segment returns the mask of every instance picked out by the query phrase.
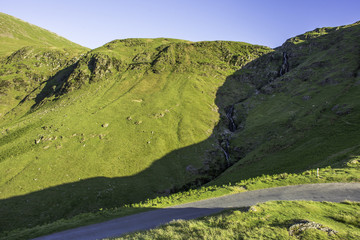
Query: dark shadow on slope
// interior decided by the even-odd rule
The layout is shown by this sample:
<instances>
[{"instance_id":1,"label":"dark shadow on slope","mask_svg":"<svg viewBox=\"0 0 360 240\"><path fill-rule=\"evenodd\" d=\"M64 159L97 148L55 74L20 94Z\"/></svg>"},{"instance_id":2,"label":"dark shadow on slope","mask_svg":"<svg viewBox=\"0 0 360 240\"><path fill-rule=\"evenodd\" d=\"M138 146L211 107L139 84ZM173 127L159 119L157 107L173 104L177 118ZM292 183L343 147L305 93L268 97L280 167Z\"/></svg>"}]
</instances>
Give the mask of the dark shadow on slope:
<instances>
[{"instance_id":1,"label":"dark shadow on slope","mask_svg":"<svg viewBox=\"0 0 360 240\"><path fill-rule=\"evenodd\" d=\"M44 99L59 94L59 92L62 88L66 82L70 75L76 67L78 63L75 63L71 65L58 72L55 76L51 77L46 83L46 84L40 93L36 96L35 100L35 104L31 107L34 108L39 107Z\"/></svg>"},{"instance_id":2,"label":"dark shadow on slope","mask_svg":"<svg viewBox=\"0 0 360 240\"><path fill-rule=\"evenodd\" d=\"M40 90L36 89L23 99L20 103L21 104L28 100L32 95L37 94L36 95L35 99L34 97L35 103L32 107L31 105L31 110L33 110L40 107L40 106L44 104L44 99L59 95L62 88L67 81L70 75L76 67L78 63L75 63L61 70L51 77L44 83L41 84L39 88L41 88L40 92L36 94L36 93L36 92Z\"/></svg>"},{"instance_id":3,"label":"dark shadow on slope","mask_svg":"<svg viewBox=\"0 0 360 240\"><path fill-rule=\"evenodd\" d=\"M0 200L0 232L21 228L26 228L55 221L64 218L70 218L82 213L97 212L103 208L115 208L127 204L134 203L158 196L160 191L167 192L165 188L159 189L158 184L167 185L167 190L180 190L198 186L211 180L223 172L228 167L222 148L223 141L231 137L228 128L229 120L225 114L229 106L240 103L255 94L270 82L268 78L256 79L247 78L247 72L243 73L245 77L239 77L239 72L227 78L224 84L217 93L216 100L221 116L221 121L209 138L203 142L173 151L155 162L147 169L133 176L113 178L98 177L52 187L20 196ZM213 143L218 143L217 147L208 152L208 160L195 176L191 182L186 183L184 179L180 179L174 187L174 182L169 182L168 170L176 163L184 171L178 175L183 177L187 167L181 160L188 157L189 152L203 152L204 146L208 146ZM37 100L38 104L49 94L53 93L50 89L55 86L55 90L60 86L71 67L55 78L50 80ZM247 65L248 69L252 69L259 63L255 61L275 60L273 78L277 78L281 63L282 53L279 49L280 59L274 58L274 53L270 53ZM236 162L244 156L250 149L237 149L230 146L228 152L232 161ZM260 169L256 175L282 173L284 168L274 168L268 170ZM298 162L299 169L287 172L298 172L303 170L307 167ZM153 176L158 176L157 182L146 181ZM241 84L247 84L247 88L241 88ZM290 54L289 59L291 72L292 67ZM244 167L251 167L250 163ZM242 122L237 122L238 127ZM242 131L239 127L236 131ZM174 180L177 176L171 176Z\"/></svg>"},{"instance_id":4,"label":"dark shadow on slope","mask_svg":"<svg viewBox=\"0 0 360 240\"><path fill-rule=\"evenodd\" d=\"M149 208L140 210L147 211L136 214L100 223L95 226L85 226L70 230L56 233L47 236L48 239L72 239L76 234L80 233L83 239L92 240L114 237L118 237L124 235L137 231L142 231L158 227L176 220L188 220L202 217L218 213L227 209L219 207L217 208L207 207L203 208L195 207L182 207L178 208L154 209ZM241 211L247 208L240 208ZM42 240L41 236L38 240Z\"/></svg>"},{"instance_id":5,"label":"dark shadow on slope","mask_svg":"<svg viewBox=\"0 0 360 240\"><path fill-rule=\"evenodd\" d=\"M137 202L145 201L149 198L198 187L210 181L223 172L228 166L223 152L220 145L222 140L218 138L222 136L220 132L228 128L228 121L223 113L225 111L220 104L222 96L218 95L216 101L219 105L222 118L221 123L215 127L214 132L207 140L172 152L160 159L154 162L150 167L139 173L133 176L113 178L98 177L52 187L20 196L0 200L0 232L12 230L19 228L28 228L66 218L70 218L82 213L95 212L99 212L99 209L114 208ZM184 178L184 175L191 175L192 173L187 172L187 165L184 160L189 159L192 152L199 152L205 156L204 149L213 143L217 146L206 153L206 160L202 169L198 169L189 180ZM61 76L67 77L68 68L56 78L50 80L46 89L63 84ZM172 166L177 165L177 169L184 169L176 176L170 175ZM39 104L44 97L54 92L45 90L37 101ZM152 179L155 175L159 179L155 182L150 182L146 179ZM226 81L234 79L231 75ZM166 187L159 188L159 184ZM172 178L172 182L168 181Z\"/></svg>"}]
</instances>

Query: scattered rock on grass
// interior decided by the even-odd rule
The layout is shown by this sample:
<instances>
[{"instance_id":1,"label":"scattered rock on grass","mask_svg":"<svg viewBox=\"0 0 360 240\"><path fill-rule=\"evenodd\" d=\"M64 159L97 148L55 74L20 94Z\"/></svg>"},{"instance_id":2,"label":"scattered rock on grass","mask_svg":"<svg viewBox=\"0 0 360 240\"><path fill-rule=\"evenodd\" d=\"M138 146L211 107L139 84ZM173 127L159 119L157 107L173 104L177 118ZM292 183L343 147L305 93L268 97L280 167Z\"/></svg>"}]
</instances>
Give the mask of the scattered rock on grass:
<instances>
[{"instance_id":1,"label":"scattered rock on grass","mask_svg":"<svg viewBox=\"0 0 360 240\"><path fill-rule=\"evenodd\" d=\"M323 80L318 83L322 86L329 85L335 85L339 84L339 82L335 80L330 78L327 78Z\"/></svg>"},{"instance_id":2,"label":"scattered rock on grass","mask_svg":"<svg viewBox=\"0 0 360 240\"><path fill-rule=\"evenodd\" d=\"M189 172L189 173L194 175L198 174L198 169L197 169L193 166L192 165L189 165L186 167L186 171Z\"/></svg>"},{"instance_id":3,"label":"scattered rock on grass","mask_svg":"<svg viewBox=\"0 0 360 240\"><path fill-rule=\"evenodd\" d=\"M142 124L142 121L140 120L138 121L136 121L135 124L138 125Z\"/></svg>"},{"instance_id":4,"label":"scattered rock on grass","mask_svg":"<svg viewBox=\"0 0 360 240\"><path fill-rule=\"evenodd\" d=\"M352 164L358 164L360 162L356 159L353 160L349 162Z\"/></svg>"},{"instance_id":5,"label":"scattered rock on grass","mask_svg":"<svg viewBox=\"0 0 360 240\"><path fill-rule=\"evenodd\" d=\"M299 235L303 232L309 229L316 229L327 233L329 236L334 235L338 232L334 230L324 226L322 224L306 220L300 220L289 227L289 235L297 237Z\"/></svg>"},{"instance_id":6,"label":"scattered rock on grass","mask_svg":"<svg viewBox=\"0 0 360 240\"><path fill-rule=\"evenodd\" d=\"M352 109L350 106L349 108L347 104L345 104L341 105L337 104L331 109L331 111L340 116L349 114L350 112L351 114Z\"/></svg>"},{"instance_id":7,"label":"scattered rock on grass","mask_svg":"<svg viewBox=\"0 0 360 240\"><path fill-rule=\"evenodd\" d=\"M307 95L306 95L301 98L305 101L312 99L311 98L311 96Z\"/></svg>"},{"instance_id":8,"label":"scattered rock on grass","mask_svg":"<svg viewBox=\"0 0 360 240\"><path fill-rule=\"evenodd\" d=\"M248 211L253 212L257 212L258 210L256 206L251 206Z\"/></svg>"}]
</instances>

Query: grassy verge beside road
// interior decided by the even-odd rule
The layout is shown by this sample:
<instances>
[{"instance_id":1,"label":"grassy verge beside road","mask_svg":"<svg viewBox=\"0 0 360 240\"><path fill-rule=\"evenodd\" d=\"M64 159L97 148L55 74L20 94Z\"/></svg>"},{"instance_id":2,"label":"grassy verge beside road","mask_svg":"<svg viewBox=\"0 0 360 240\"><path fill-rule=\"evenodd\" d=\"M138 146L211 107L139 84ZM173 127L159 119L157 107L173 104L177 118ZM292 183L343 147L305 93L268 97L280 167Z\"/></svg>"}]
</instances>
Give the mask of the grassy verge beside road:
<instances>
[{"instance_id":1,"label":"grassy verge beside road","mask_svg":"<svg viewBox=\"0 0 360 240\"><path fill-rule=\"evenodd\" d=\"M360 182L360 157L354 156L348 159L342 168L334 168L328 167L319 169L319 176L316 169L308 170L298 174L289 174L285 173L273 175L265 175L258 177L249 179L236 183L219 186L208 186L197 189L191 189L187 191L159 197L142 202L129 205L121 206L111 209L100 209L95 213L82 214L70 219L64 219L51 223L27 229L20 229L2 234L0 239L22 239L31 238L85 225L104 221L120 217L154 209L167 207L185 203L197 201L210 198L252 190L282 186L315 183L340 182Z\"/></svg>"}]
</instances>

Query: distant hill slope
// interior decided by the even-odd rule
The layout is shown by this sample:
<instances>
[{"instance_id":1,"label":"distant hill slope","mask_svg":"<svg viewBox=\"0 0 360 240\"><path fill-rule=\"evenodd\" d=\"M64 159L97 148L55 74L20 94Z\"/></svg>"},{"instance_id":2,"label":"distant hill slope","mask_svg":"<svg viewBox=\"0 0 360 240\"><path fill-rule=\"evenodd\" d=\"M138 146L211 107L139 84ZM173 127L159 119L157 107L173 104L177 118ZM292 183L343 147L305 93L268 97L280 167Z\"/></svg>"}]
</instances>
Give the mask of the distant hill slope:
<instances>
[{"instance_id":1,"label":"distant hill slope","mask_svg":"<svg viewBox=\"0 0 360 240\"><path fill-rule=\"evenodd\" d=\"M47 80L56 73L74 63L80 55L88 51L88 49L48 31L3 13L0 13L0 107L0 118L14 107L31 91Z\"/></svg>"},{"instance_id":2,"label":"distant hill slope","mask_svg":"<svg viewBox=\"0 0 360 240\"><path fill-rule=\"evenodd\" d=\"M66 39L56 34L44 29L21 20L6 14L0 12L0 57L9 55L15 51L23 47L27 46L31 46L35 45L45 47L69 48L78 49L87 49Z\"/></svg>"}]
</instances>

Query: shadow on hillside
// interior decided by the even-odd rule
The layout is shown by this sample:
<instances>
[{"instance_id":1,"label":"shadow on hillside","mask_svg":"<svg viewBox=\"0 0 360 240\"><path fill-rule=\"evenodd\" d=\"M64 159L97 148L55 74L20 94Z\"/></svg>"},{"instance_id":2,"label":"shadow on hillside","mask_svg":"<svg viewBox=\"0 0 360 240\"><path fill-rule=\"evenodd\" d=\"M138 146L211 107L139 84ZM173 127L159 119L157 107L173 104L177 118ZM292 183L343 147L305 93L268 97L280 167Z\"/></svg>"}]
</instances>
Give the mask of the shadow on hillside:
<instances>
[{"instance_id":1,"label":"shadow on hillside","mask_svg":"<svg viewBox=\"0 0 360 240\"><path fill-rule=\"evenodd\" d=\"M212 135L205 141L171 152L153 163L150 167L135 175L131 176L114 178L98 177L52 187L20 196L13 197L6 199L0 200L0 232L7 231L19 228L26 228L51 222L65 218L70 218L82 213L95 212L99 212L99 209L114 208L129 204L143 201L157 196L187 189L203 184L209 181L220 174L225 168L226 162L223 151L217 147L210 153L209 158L213 158L217 160L207 166L210 167L207 174L192 175L186 171L187 165L183 160L191 158L194 152L205 155L204 150L213 143L218 144L217 133L219 126L216 126ZM60 79L67 76L67 72L73 67L69 67L48 81L47 85L37 97L36 103L40 103L47 95L54 93L48 89L57 88L64 82ZM216 99L216 103L219 107L223 119L227 122L224 111L222 104L222 95L226 95L226 92L222 92L222 88L227 88L227 81L236 81L236 77L230 76L226 80L224 86L219 89ZM168 174L174 171L170 169L176 164L176 169L184 169L174 176ZM154 175L158 179L155 183L145 179L154 179ZM184 175L190 175L191 182L184 178ZM165 186L159 189L158 185ZM228 123L222 124L226 127ZM170 177L174 182L169 181Z\"/></svg>"},{"instance_id":2,"label":"shadow on hillside","mask_svg":"<svg viewBox=\"0 0 360 240\"><path fill-rule=\"evenodd\" d=\"M198 152L204 155L204 149L211 144L220 144L221 133L228 125L225 110L228 106L228 100L229 94L233 96L236 91L233 87L235 82L239 81L237 74L235 74L227 77L223 85L218 89L215 102L219 109L221 120L219 124L214 128L213 133L207 140L181 149L176 150L166 155L153 163L150 167L135 175L131 176L114 178L98 177L52 187L46 189L20 196L0 200L0 231L7 231L19 228L25 228L43 224L66 218L70 218L82 213L97 212L103 208L115 208L127 204L145 201L156 196L169 193L171 189L175 191L185 190L208 182L220 174L226 167L226 159L220 147L215 147L214 151L210 152L207 157L213 159L213 163L208 165L207 174L203 174L198 176L193 176L193 181L186 183L183 177L186 172L187 165L181 160L191 158L191 153ZM36 102L38 104L47 96L53 93L51 89L55 86L57 88L64 82L60 79L63 79L72 66L62 71L52 79L48 81L47 85L38 96ZM176 169L182 169L184 171L175 176L170 177L185 185L179 186L175 185L169 181L169 173L173 172L170 167L177 164ZM152 179L154 175L158 177L158 182L151 182L145 180ZM158 184L167 186L167 188L159 189ZM266 58L266 55L260 58ZM230 88L232 93L228 92Z\"/></svg>"},{"instance_id":3,"label":"shadow on hillside","mask_svg":"<svg viewBox=\"0 0 360 240\"><path fill-rule=\"evenodd\" d=\"M219 125L214 128L214 132L208 139L203 142L173 151L155 162L148 168L141 172L133 176L113 178L98 177L52 187L20 196L0 200L0 232L7 231L19 228L25 228L52 222L65 218L70 218L82 213L97 212L103 208L115 208L126 204L143 201L158 196L160 191L164 191L166 189L159 189L157 184L167 185L169 190L174 187L173 183L169 182L169 173L172 165L176 165L176 169L183 169L183 173L179 173L179 177L185 174L187 166L181 160L190 157L189 153L197 152L204 154L203 148L219 141L218 138L228 123L225 115L225 110L228 106L228 90L232 88L232 93L237 92L232 86L238 85L239 79L237 73L227 78L223 86L219 88L216 97L216 103L219 108L222 120ZM203 183L210 180L224 170L222 166L226 164L225 157L220 148L214 150L215 159L219 158L216 163L219 167L219 170L215 169L213 173L199 177L195 182L190 183L187 187L195 186L199 183ZM45 97L52 93L53 88L57 89L64 81L61 80L73 66L71 66L49 81L37 98L36 103L40 103ZM157 176L158 182L150 182L145 180L153 178L153 176ZM272 169L272 174L281 173L283 169ZM259 175L264 174L269 174L269 172L259 171ZM268 54L259 59L269 58ZM183 179L178 182L185 182ZM182 188L178 185L178 190ZM297 46L301 47L301 43ZM177 159L176 163L173 159ZM178 176L171 176L175 178Z\"/></svg>"},{"instance_id":4,"label":"shadow on hillside","mask_svg":"<svg viewBox=\"0 0 360 240\"><path fill-rule=\"evenodd\" d=\"M96 227L92 226L85 226L77 228L77 232L81 232L81 238L89 240L94 239L102 239L105 237L109 238L116 237L137 231L142 231L157 227L164 224L177 220L188 220L205 216L215 214L230 208L213 208L207 207L203 208L195 207L181 207L179 208L150 209L154 211L148 211L128 216L123 217L120 219L115 219L97 224ZM72 239L75 234L71 230L69 231L57 232L47 237L51 239ZM248 207L241 207L240 209L244 211L248 211ZM106 232L98 230L106 228ZM41 236L38 240L42 240Z\"/></svg>"},{"instance_id":5,"label":"shadow on hillside","mask_svg":"<svg viewBox=\"0 0 360 240\"><path fill-rule=\"evenodd\" d=\"M37 108L41 106L43 104L43 100L46 98L50 98L50 97L58 95L60 91L66 82L70 75L76 67L78 63L75 63L61 70L47 80L41 90L36 96L34 100L35 100L35 102L31 108L32 110ZM32 92L22 100L21 100L20 104L24 103L29 97L29 96L33 94L33 92ZM36 91L37 89L33 90Z\"/></svg>"},{"instance_id":6,"label":"shadow on hillside","mask_svg":"<svg viewBox=\"0 0 360 240\"><path fill-rule=\"evenodd\" d=\"M171 172L171 163L183 153L184 158L188 151L196 151L201 148L202 142L185 149L177 150L154 162L150 167L136 175L132 176L115 178L97 177L52 187L42 190L23 195L0 200L0 232L21 228L31 227L55 221L64 218L70 218L82 213L93 212L99 212L100 209L120 207L127 204L145 201L149 198L156 197L162 189L156 189L157 185L169 181L169 176L166 172ZM154 175L158 177L158 182L150 182L145 179L154 179ZM181 167L185 170L179 175L184 174L186 167L185 165ZM171 183L167 187L172 188Z\"/></svg>"},{"instance_id":7,"label":"shadow on hillside","mask_svg":"<svg viewBox=\"0 0 360 240\"><path fill-rule=\"evenodd\" d=\"M82 213L97 212L101 209L115 208L129 204L144 201L150 198L199 186L210 181L223 172L228 166L223 152L219 146L222 140L221 132L228 128L228 122L225 111L228 106L229 88L233 96L236 91L233 87L235 82L240 81L235 73L234 75L228 76L223 86L218 89L215 102L219 108L221 119L220 123L215 127L211 136L205 141L171 152L153 163L150 167L135 175L131 176L114 178L98 177L52 187L20 196L0 200L0 232L21 228L26 228L53 222L60 219L72 217ZM204 155L210 160L200 174L196 173L186 180L183 175L191 175L187 170L186 159L191 159L194 152ZM51 89L59 87L73 66L63 70L49 81L37 98L36 103L40 103L48 95L54 93ZM184 169L174 176L172 168L175 164L177 169ZM211 144L216 144L212 151L206 151ZM153 179L157 175L157 182L152 182L146 179ZM165 186L160 189L158 185ZM233 157L231 161L237 161Z\"/></svg>"}]
</instances>

